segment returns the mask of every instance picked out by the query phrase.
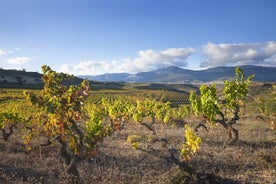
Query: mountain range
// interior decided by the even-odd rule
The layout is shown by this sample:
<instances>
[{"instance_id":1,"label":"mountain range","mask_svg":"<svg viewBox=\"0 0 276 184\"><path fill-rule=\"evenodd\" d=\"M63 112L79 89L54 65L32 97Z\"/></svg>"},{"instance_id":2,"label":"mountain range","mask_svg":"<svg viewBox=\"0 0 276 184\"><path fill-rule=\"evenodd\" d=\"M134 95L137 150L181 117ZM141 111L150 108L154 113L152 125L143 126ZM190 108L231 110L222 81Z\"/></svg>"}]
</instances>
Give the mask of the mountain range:
<instances>
[{"instance_id":1,"label":"mountain range","mask_svg":"<svg viewBox=\"0 0 276 184\"><path fill-rule=\"evenodd\" d=\"M93 75L82 75L77 77L88 79L89 80L105 82L116 82L139 83L198 83L215 82L219 82L233 78L235 74L235 67L226 67L224 66L211 68L203 70L193 70L185 69L174 66L169 67L155 70L147 72L141 72L136 74L124 73L110 73L92 76ZM246 77L247 76L254 74L253 81L268 82L276 82L276 67L266 67L249 65L245 65L240 67L244 72Z\"/></svg>"},{"instance_id":2,"label":"mountain range","mask_svg":"<svg viewBox=\"0 0 276 184\"><path fill-rule=\"evenodd\" d=\"M91 80L93 84L103 85L107 82L115 82L114 84L115 86L119 84L118 82L135 83L152 83L183 84L196 84L212 82L220 83L225 80L233 78L235 74L235 67L219 67L211 68L203 70L191 70L179 68L179 67L172 66L165 68L159 69L147 72L143 72L135 74L123 73L110 73L96 76L88 75L77 76L69 81L65 82L65 84L81 84L82 79L86 79ZM0 68L0 87L13 87L36 88L43 88L43 81L41 80L42 74L37 72L30 72L18 70L6 70ZM254 74L253 81L266 82L276 82L276 67L265 67L257 66L248 65L244 66L241 66L246 76ZM106 83L109 87L112 83Z\"/></svg>"}]
</instances>

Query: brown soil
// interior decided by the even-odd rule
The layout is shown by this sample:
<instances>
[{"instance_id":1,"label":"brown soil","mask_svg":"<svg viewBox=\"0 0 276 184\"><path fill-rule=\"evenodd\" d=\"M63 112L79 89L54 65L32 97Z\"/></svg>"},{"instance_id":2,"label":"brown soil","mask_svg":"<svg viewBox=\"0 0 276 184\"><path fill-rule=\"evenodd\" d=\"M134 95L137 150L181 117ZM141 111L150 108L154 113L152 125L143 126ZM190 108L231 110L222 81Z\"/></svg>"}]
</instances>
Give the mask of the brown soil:
<instances>
[{"instance_id":1,"label":"brown soil","mask_svg":"<svg viewBox=\"0 0 276 184\"><path fill-rule=\"evenodd\" d=\"M198 135L202 136L202 143L199 152L188 162L184 168L179 167L168 160L161 158L170 154L160 145L156 144L153 150L149 153L139 150L134 150L126 140L129 134L148 134L149 132L141 126L131 123L126 125L123 130L114 134L100 145L100 153L95 157L81 163L78 168L83 183L116 184L121 183L158 184L200 183L263 183L276 183L276 135L269 128L269 124L266 122L244 118L234 127L239 130L240 136L238 142L234 145L227 145L226 141L227 137L226 131L220 127L215 127L208 131L200 130ZM30 152L26 151L24 146L20 141L20 135L15 133L7 143L1 137L0 142L0 183L12 183L16 184L31 183L50 183L55 184L68 183L65 166L58 154L58 149L52 146L46 147L35 146ZM165 127L157 124L156 128L158 136L166 139L171 142L170 149L179 149L183 140L183 130L182 125L173 127ZM190 117L189 122L196 122L196 119ZM188 123L193 127L197 124Z\"/></svg>"}]
</instances>

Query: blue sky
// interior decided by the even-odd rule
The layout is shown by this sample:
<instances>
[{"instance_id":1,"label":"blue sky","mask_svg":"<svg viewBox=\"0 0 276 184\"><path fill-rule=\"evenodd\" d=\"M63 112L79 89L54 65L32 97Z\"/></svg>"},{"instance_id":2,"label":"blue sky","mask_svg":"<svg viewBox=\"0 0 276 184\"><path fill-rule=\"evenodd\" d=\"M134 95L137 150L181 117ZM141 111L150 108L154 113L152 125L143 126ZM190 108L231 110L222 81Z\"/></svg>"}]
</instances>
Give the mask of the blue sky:
<instances>
[{"instance_id":1,"label":"blue sky","mask_svg":"<svg viewBox=\"0 0 276 184\"><path fill-rule=\"evenodd\" d=\"M173 65L191 69L202 69L217 66L231 66L247 64L252 64L264 66L276 66L276 0L270 0L143 0L0 0L0 67L10 69L23 69L40 72L41 65L47 64L55 70L77 75L82 74L97 75L95 74L125 72L133 73L152 70Z\"/></svg>"}]
</instances>

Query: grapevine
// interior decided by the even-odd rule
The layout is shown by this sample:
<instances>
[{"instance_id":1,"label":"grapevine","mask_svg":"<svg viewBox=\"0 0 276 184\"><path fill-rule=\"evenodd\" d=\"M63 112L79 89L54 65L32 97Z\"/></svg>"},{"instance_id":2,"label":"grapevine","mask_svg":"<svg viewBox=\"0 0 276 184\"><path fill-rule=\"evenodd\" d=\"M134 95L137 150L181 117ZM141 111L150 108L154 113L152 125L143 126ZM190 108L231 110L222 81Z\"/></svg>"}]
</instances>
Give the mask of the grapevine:
<instances>
[{"instance_id":1,"label":"grapevine","mask_svg":"<svg viewBox=\"0 0 276 184\"><path fill-rule=\"evenodd\" d=\"M257 103L258 101L258 110L263 116L268 117L270 125L271 130L276 132L276 85L274 85L273 84L271 93L266 95L266 97L260 98L259 96Z\"/></svg>"},{"instance_id":2,"label":"grapevine","mask_svg":"<svg viewBox=\"0 0 276 184\"><path fill-rule=\"evenodd\" d=\"M244 72L238 67L236 67L235 72L235 77L233 81L224 81L224 87L223 91L224 97L223 99L219 99L217 95L216 85L212 84L211 86L203 85L200 86L200 95L198 96L195 91L190 93L190 99L193 112L197 116L202 116L202 122L195 128L202 126L207 130L207 126L203 124L219 124L228 130L229 136L230 144L235 143L238 139L238 130L232 127L239 119L240 108L243 104L248 92L248 87L250 82L254 75L252 75L245 79Z\"/></svg>"},{"instance_id":3,"label":"grapevine","mask_svg":"<svg viewBox=\"0 0 276 184\"><path fill-rule=\"evenodd\" d=\"M114 130L112 125L107 123L103 123L103 120L106 115L102 109L95 105L90 106L86 106L85 103L90 94L89 82L85 79L80 86L76 86L72 85L68 86L64 85L63 81L72 77L66 74L54 72L49 66L42 66L44 87L40 92L40 94L36 95L34 93L26 91L24 93L28 101L30 101L32 105L38 107L39 111L33 115L31 130L26 132L24 143L29 147L31 140L38 138L42 135L48 139L48 143L42 145L60 145L60 155L64 160L68 167L67 171L69 175L73 176L73 180L78 181L80 178L77 170L77 166L80 162L80 161L93 156L97 149L97 144L105 137L111 134Z\"/></svg>"},{"instance_id":4,"label":"grapevine","mask_svg":"<svg viewBox=\"0 0 276 184\"><path fill-rule=\"evenodd\" d=\"M171 163L181 166L188 166L182 162L187 161L191 159L193 155L197 152L200 146L201 140L188 125L184 125L184 135L183 139L182 148L180 149L171 148L171 142L167 139L163 137L159 137L158 133L154 125L158 121L166 125L174 125L174 121L185 118L189 113L189 107L185 105L181 105L177 107L172 108L170 102L163 103L152 100L147 98L144 100L137 100L137 103L132 106L132 117L135 122L140 125L148 129L152 134L138 135L129 135L126 142L129 142L133 148L149 153L162 158L166 160ZM167 151L169 156L162 156L157 152L160 152L158 146L160 143L165 151ZM147 144L144 146L142 145Z\"/></svg>"},{"instance_id":5,"label":"grapevine","mask_svg":"<svg viewBox=\"0 0 276 184\"><path fill-rule=\"evenodd\" d=\"M199 146L201 142L201 138L197 136L189 126L185 125L184 129L185 129L185 135L186 142L183 143L181 151L181 154L184 159L184 160L188 160L192 158L191 157L195 155L195 154L199 148Z\"/></svg>"},{"instance_id":6,"label":"grapevine","mask_svg":"<svg viewBox=\"0 0 276 184\"><path fill-rule=\"evenodd\" d=\"M0 130L2 131L2 135L5 141L8 141L9 138L12 134L14 129L17 125L19 122L23 122L24 120L24 118L18 113L14 110L14 109L10 111L11 110L2 110L1 108L0 115Z\"/></svg>"},{"instance_id":7,"label":"grapevine","mask_svg":"<svg viewBox=\"0 0 276 184\"><path fill-rule=\"evenodd\" d=\"M28 127L28 124L31 118L33 118L29 115L30 114L24 110L26 109L24 106L21 100L11 100L8 102L2 103L0 109L1 107L0 114L0 129L2 132L2 136L6 142L9 138L13 133L15 128L20 125L24 128Z\"/></svg>"}]
</instances>

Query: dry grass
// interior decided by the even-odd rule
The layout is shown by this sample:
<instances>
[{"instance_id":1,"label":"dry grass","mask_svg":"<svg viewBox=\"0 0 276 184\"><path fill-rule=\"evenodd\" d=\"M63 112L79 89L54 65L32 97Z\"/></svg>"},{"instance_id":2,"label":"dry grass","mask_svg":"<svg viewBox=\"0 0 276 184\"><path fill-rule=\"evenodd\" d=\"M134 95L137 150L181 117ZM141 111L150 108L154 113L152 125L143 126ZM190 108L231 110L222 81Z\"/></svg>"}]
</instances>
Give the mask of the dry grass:
<instances>
[{"instance_id":1,"label":"dry grass","mask_svg":"<svg viewBox=\"0 0 276 184\"><path fill-rule=\"evenodd\" d=\"M168 155L160 145L155 144L156 152L147 153L140 150L134 150L126 141L128 134L141 134L149 132L141 126L131 123L127 125L121 132L117 132L100 144L100 153L94 158L80 164L79 169L80 174L84 183L101 183L108 184L127 183L152 184L158 183L162 184L169 183L276 183L276 135L269 130L269 123L246 119L240 121L235 127L239 130L240 136L239 140L236 145L230 146L226 144L227 135L224 129L220 127L214 128L207 132L202 130L198 133L204 138L200 150L197 154L188 164L191 168L186 170L181 169L167 160L160 158ZM21 135L13 135L8 143L0 139L0 183L14 183L18 184L29 183L51 183L55 184L63 183L67 183L64 166L58 154L58 149L54 147L36 147L29 153L25 151L24 145L19 142ZM181 126L169 127L163 127L157 124L156 129L159 136L165 138L171 142L171 148L179 148L183 139L183 130ZM191 122L196 122L196 119L190 118L188 123L194 126Z\"/></svg>"}]
</instances>

